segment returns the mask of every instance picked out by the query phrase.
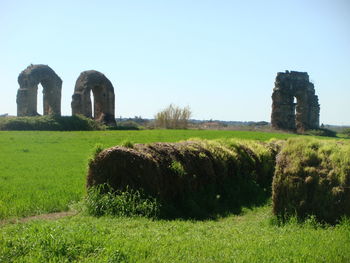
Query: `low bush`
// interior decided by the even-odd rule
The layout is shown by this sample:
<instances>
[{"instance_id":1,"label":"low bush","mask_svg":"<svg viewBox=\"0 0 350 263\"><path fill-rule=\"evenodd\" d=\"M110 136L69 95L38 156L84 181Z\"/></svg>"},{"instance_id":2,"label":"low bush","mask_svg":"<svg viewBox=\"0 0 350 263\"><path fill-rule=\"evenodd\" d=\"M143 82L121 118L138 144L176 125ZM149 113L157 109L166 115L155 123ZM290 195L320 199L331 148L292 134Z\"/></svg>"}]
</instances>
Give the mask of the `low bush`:
<instances>
[{"instance_id":1,"label":"low bush","mask_svg":"<svg viewBox=\"0 0 350 263\"><path fill-rule=\"evenodd\" d=\"M117 122L117 124L118 125L114 126L107 127L108 130L140 130L144 128L137 123L133 121L125 121L123 122Z\"/></svg>"},{"instance_id":2,"label":"low bush","mask_svg":"<svg viewBox=\"0 0 350 263\"><path fill-rule=\"evenodd\" d=\"M313 216L319 221L333 224L339 221L342 216L350 216L350 143L346 141L317 140L309 138L297 139L289 139L277 157L276 164L275 174L273 182L273 211L276 216L283 221L292 216L296 216L299 220L303 220L308 217Z\"/></svg>"},{"instance_id":3,"label":"low bush","mask_svg":"<svg viewBox=\"0 0 350 263\"><path fill-rule=\"evenodd\" d=\"M242 205L250 205L263 202L270 194L269 189L274 171L276 150L271 143L251 142L241 142L233 140L215 141L196 140L177 143L157 143L145 145L137 144L132 147L123 147L119 146L106 149L96 156L89 164L89 171L87 181L88 189L99 185L108 184L115 191L123 191L130 189L137 191L143 191L146 195L156 199L160 207L159 216L169 218L179 217L190 218L206 218L231 212L239 212Z\"/></svg>"},{"instance_id":4,"label":"low bush","mask_svg":"<svg viewBox=\"0 0 350 263\"><path fill-rule=\"evenodd\" d=\"M342 133L349 137L350 137L350 128L347 128L343 129Z\"/></svg>"},{"instance_id":5,"label":"low bush","mask_svg":"<svg viewBox=\"0 0 350 263\"><path fill-rule=\"evenodd\" d=\"M169 106L155 115L155 126L159 128L172 129L187 129L189 122L190 116L191 118L192 113L189 106L182 108L172 104L169 105Z\"/></svg>"},{"instance_id":6,"label":"low bush","mask_svg":"<svg viewBox=\"0 0 350 263\"><path fill-rule=\"evenodd\" d=\"M305 135L318 136L332 137L336 137L337 135L338 134L334 131L329 129L324 128L320 128L318 129L312 130L308 130L304 133Z\"/></svg>"},{"instance_id":7,"label":"low bush","mask_svg":"<svg viewBox=\"0 0 350 263\"><path fill-rule=\"evenodd\" d=\"M107 215L112 216L125 216L129 217L142 216L150 218L154 218L158 216L159 212L159 205L155 199L147 196L142 193L142 191L127 188L123 191L119 190L115 191L105 184L97 186L88 189L87 195L83 202L84 202L86 211L89 215L98 216L103 216Z\"/></svg>"},{"instance_id":8,"label":"low bush","mask_svg":"<svg viewBox=\"0 0 350 263\"><path fill-rule=\"evenodd\" d=\"M89 118L79 115L70 116L66 116L44 115L46 116L22 117L14 117L0 118L0 130L33 130L56 131L78 131L99 130L103 130L107 127Z\"/></svg>"}]
</instances>

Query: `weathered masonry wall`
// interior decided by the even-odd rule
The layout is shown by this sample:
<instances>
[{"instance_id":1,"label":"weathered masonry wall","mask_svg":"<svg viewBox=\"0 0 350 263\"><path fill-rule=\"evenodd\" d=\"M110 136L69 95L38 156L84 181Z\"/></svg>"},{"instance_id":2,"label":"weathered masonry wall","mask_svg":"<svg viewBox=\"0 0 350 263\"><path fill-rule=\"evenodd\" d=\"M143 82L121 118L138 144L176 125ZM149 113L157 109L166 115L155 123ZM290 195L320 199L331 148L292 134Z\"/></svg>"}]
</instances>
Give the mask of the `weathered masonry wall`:
<instances>
[{"instance_id":1,"label":"weathered masonry wall","mask_svg":"<svg viewBox=\"0 0 350 263\"><path fill-rule=\"evenodd\" d=\"M89 70L81 73L76 82L75 87L74 93L72 97L72 115L81 114L85 116L90 118L94 117L95 120L104 123L108 125L116 125L114 111L115 113L115 98L113 85L105 75L97 71ZM94 98L94 115L92 115L92 105L91 98L90 94L92 91Z\"/></svg>"},{"instance_id":2,"label":"weathered masonry wall","mask_svg":"<svg viewBox=\"0 0 350 263\"><path fill-rule=\"evenodd\" d=\"M61 115L61 98L62 80L48 65L38 65L31 65L21 72L18 78L18 82L20 86L17 93L17 116L34 116L39 115L37 111L37 92L39 82L43 88L43 114L46 115L50 114L57 115Z\"/></svg>"},{"instance_id":3,"label":"weathered masonry wall","mask_svg":"<svg viewBox=\"0 0 350 263\"><path fill-rule=\"evenodd\" d=\"M277 129L302 131L319 128L319 118L320 106L318 102L318 98L315 94L314 85L309 80L309 75L305 72L287 71L284 73L278 72L277 74L272 96L272 106L271 123L273 127ZM296 97L297 103L293 102Z\"/></svg>"},{"instance_id":4,"label":"weathered masonry wall","mask_svg":"<svg viewBox=\"0 0 350 263\"><path fill-rule=\"evenodd\" d=\"M17 94L17 116L35 116L39 115L37 109L38 85L41 84L43 88L43 115L61 115L61 100L62 80L49 66L39 64L37 65L31 65L21 72L18 78L19 87ZM115 99L114 88L112 84L104 74L94 70L89 70L81 73L76 82L71 104L72 108L72 115L80 114L90 118L93 118L97 121L109 125L115 125ZM91 103L91 91L95 100ZM94 115L92 112L92 103L94 103Z\"/></svg>"}]
</instances>

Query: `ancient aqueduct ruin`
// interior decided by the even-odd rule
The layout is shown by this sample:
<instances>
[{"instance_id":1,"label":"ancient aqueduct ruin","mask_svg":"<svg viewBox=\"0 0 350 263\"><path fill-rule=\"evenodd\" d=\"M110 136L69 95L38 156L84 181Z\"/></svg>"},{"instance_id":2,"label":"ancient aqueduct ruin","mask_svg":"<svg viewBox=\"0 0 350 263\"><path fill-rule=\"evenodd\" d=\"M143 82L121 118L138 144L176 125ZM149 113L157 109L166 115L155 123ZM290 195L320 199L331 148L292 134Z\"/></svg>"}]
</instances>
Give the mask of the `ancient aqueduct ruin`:
<instances>
[{"instance_id":1,"label":"ancient aqueduct ruin","mask_svg":"<svg viewBox=\"0 0 350 263\"><path fill-rule=\"evenodd\" d=\"M319 128L319 116L320 108L313 84L309 80L309 75L305 72L287 71L277 73L272 96L272 106L271 123L273 128L278 129L296 131L302 131ZM47 65L31 65L21 72L18 78L19 87L17 95L17 116L35 116L39 115L37 111L37 102L38 84L41 84L43 88L43 99L44 115L61 115L61 97L62 81L58 75ZM94 70L89 70L81 73L76 82L71 104L73 115L80 114L90 118L93 118L97 121L109 125L115 125L115 98L113 85L104 74ZM92 114L92 110L91 91L94 96L94 114Z\"/></svg>"},{"instance_id":2,"label":"ancient aqueduct ruin","mask_svg":"<svg viewBox=\"0 0 350 263\"><path fill-rule=\"evenodd\" d=\"M320 106L318 102L318 98L315 94L314 85L309 81L309 77L306 72L286 71L285 73L279 72L276 77L275 84L275 88L273 89L272 100L273 101L272 106L271 123L273 128L285 130L289 130L302 132L306 130L319 128L319 120ZM294 102L294 98L296 98L296 103Z\"/></svg>"},{"instance_id":3,"label":"ancient aqueduct ruin","mask_svg":"<svg viewBox=\"0 0 350 263\"><path fill-rule=\"evenodd\" d=\"M115 110L115 100L114 89L112 83L100 72L93 70L82 72L76 81L74 93L72 97L72 101L71 105L72 109L72 115L80 114L90 118L94 117L95 120L104 123L108 125L115 125L115 118L114 114ZM90 92L91 90L94 96L94 115L92 114L92 104L91 99Z\"/></svg>"},{"instance_id":4,"label":"ancient aqueduct ruin","mask_svg":"<svg viewBox=\"0 0 350 263\"><path fill-rule=\"evenodd\" d=\"M21 72L18 78L18 82L20 86L17 93L17 116L35 116L39 115L37 111L37 102L38 84L41 84L43 88L43 97L44 115L61 115L61 97L62 81L56 73L47 65L31 65ZM81 73L76 82L71 105L73 115L80 114L90 118L94 118L95 120L108 125L115 125L115 98L113 85L103 74L97 71L92 70ZM94 115L92 115L91 91L94 96Z\"/></svg>"},{"instance_id":5,"label":"ancient aqueduct ruin","mask_svg":"<svg viewBox=\"0 0 350 263\"><path fill-rule=\"evenodd\" d=\"M17 116L34 116L39 115L37 112L37 92L39 82L43 88L43 103L44 109L43 114L46 115L50 114L61 115L61 97L62 81L58 75L49 67L45 65L29 65L25 70L21 72L18 78L18 82L20 87L17 94Z\"/></svg>"}]
</instances>

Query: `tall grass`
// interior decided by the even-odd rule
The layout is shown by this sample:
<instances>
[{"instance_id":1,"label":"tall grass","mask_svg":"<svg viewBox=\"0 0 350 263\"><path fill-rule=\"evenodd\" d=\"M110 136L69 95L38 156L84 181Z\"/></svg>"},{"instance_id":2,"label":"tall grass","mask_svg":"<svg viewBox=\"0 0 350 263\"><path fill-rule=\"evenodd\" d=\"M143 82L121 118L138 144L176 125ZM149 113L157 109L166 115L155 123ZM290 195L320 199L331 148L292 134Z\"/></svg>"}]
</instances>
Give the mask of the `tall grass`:
<instances>
[{"instance_id":1,"label":"tall grass","mask_svg":"<svg viewBox=\"0 0 350 263\"><path fill-rule=\"evenodd\" d=\"M142 216L150 218L156 218L159 214L159 205L156 199L146 195L141 191L135 190L128 188L123 191L115 191L107 185L101 185L89 188L86 196L83 200L81 205L82 211L89 215L98 216L104 216L108 215L113 216L118 216L129 217Z\"/></svg>"},{"instance_id":2,"label":"tall grass","mask_svg":"<svg viewBox=\"0 0 350 263\"><path fill-rule=\"evenodd\" d=\"M301 220L307 216L314 215L318 220L330 223L335 223L345 215L350 216L350 142L345 140L341 141L327 140L316 140L312 138L290 139L286 142L277 159L276 172L273 183L273 199L274 211L283 221L290 216L296 216Z\"/></svg>"}]
</instances>

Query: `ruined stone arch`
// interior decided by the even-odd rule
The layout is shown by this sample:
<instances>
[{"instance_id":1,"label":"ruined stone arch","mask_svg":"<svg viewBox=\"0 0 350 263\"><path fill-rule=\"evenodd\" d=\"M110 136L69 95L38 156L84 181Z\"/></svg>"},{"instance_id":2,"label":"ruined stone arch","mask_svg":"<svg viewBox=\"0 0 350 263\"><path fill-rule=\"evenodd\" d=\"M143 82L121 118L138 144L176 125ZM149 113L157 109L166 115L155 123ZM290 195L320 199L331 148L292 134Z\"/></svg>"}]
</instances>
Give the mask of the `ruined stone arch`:
<instances>
[{"instance_id":1,"label":"ruined stone arch","mask_svg":"<svg viewBox=\"0 0 350 263\"><path fill-rule=\"evenodd\" d=\"M319 128L319 118L320 106L318 102L318 98L315 94L314 84L309 81L309 75L305 72L287 71L284 73L278 72L276 78L272 96L272 108L271 121L272 127L277 129L297 131L302 132L306 130ZM294 97L295 97L298 102L294 103Z\"/></svg>"},{"instance_id":2,"label":"ruined stone arch","mask_svg":"<svg viewBox=\"0 0 350 263\"><path fill-rule=\"evenodd\" d=\"M76 82L75 87L74 93L72 97L72 103L71 103L73 115L80 114L90 118L94 117L96 121L109 125L115 125L115 98L113 85L105 75L97 71L93 70L89 70L81 73ZM92 115L92 103L90 94L91 90L94 96L94 115Z\"/></svg>"},{"instance_id":3,"label":"ruined stone arch","mask_svg":"<svg viewBox=\"0 0 350 263\"><path fill-rule=\"evenodd\" d=\"M20 88L18 89L16 103L17 101L17 116L34 116L39 115L37 111L37 98L38 84L40 83L43 88L43 114L46 115L50 114L53 115L61 115L61 97L62 81L60 78L49 66L45 65L37 64L39 65L31 65L21 72L18 78L18 81Z\"/></svg>"}]
</instances>

